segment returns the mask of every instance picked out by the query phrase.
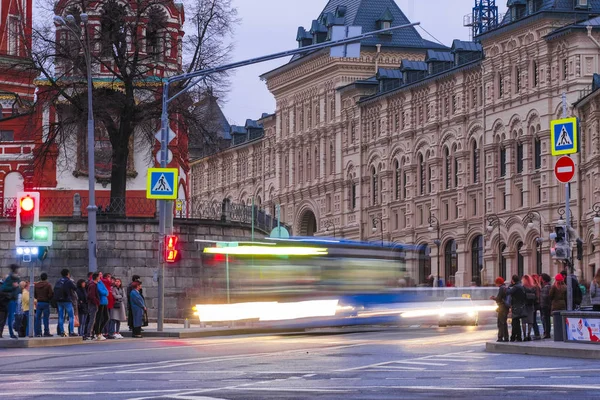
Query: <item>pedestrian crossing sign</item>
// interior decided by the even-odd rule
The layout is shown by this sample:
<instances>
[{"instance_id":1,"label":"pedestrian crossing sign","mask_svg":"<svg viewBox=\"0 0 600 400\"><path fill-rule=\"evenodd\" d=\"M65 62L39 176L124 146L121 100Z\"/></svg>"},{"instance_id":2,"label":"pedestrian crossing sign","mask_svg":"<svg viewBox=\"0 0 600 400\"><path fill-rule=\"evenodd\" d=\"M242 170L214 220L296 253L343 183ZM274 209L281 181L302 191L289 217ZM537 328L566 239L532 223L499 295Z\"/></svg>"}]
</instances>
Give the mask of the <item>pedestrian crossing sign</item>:
<instances>
[{"instance_id":1,"label":"pedestrian crossing sign","mask_svg":"<svg viewBox=\"0 0 600 400\"><path fill-rule=\"evenodd\" d=\"M573 117L551 121L551 152L553 156L557 156L578 153L578 129L577 118Z\"/></svg>"},{"instance_id":2,"label":"pedestrian crossing sign","mask_svg":"<svg viewBox=\"0 0 600 400\"><path fill-rule=\"evenodd\" d=\"M147 176L147 198L150 199L169 200L173 200L177 198L178 168L149 168Z\"/></svg>"}]
</instances>

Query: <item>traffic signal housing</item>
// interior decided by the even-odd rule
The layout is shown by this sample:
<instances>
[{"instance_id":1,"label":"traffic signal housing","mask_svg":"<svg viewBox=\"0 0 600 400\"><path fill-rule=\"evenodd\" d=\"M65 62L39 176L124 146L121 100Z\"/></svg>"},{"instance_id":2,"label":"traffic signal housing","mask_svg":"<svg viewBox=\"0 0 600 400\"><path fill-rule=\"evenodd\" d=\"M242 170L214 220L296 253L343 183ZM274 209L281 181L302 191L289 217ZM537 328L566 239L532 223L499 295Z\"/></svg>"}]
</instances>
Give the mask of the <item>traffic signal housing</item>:
<instances>
[{"instance_id":1,"label":"traffic signal housing","mask_svg":"<svg viewBox=\"0 0 600 400\"><path fill-rule=\"evenodd\" d=\"M170 263L174 263L180 260L181 257L178 244L178 236L174 235L165 235L165 242L164 246L165 252L164 256L165 262Z\"/></svg>"},{"instance_id":2,"label":"traffic signal housing","mask_svg":"<svg viewBox=\"0 0 600 400\"><path fill-rule=\"evenodd\" d=\"M50 222L39 222L40 196L39 192L19 192L17 195L17 206L15 236L15 245L18 247L48 247L52 245L53 229L53 224Z\"/></svg>"}]
</instances>

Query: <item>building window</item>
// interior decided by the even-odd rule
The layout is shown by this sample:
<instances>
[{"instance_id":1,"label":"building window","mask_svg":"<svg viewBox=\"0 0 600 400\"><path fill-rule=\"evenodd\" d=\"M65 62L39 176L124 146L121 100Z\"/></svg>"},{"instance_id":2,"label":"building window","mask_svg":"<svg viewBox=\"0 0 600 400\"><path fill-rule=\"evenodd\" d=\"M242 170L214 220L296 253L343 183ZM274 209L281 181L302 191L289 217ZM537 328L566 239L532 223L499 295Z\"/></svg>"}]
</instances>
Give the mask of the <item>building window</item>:
<instances>
[{"instance_id":1,"label":"building window","mask_svg":"<svg viewBox=\"0 0 600 400\"><path fill-rule=\"evenodd\" d=\"M505 192L501 192L502 202L502 210L506 210L507 208L507 196Z\"/></svg>"},{"instance_id":2,"label":"building window","mask_svg":"<svg viewBox=\"0 0 600 400\"><path fill-rule=\"evenodd\" d=\"M518 144L517 142L516 153L516 157L517 173L523 173L524 161L523 157L524 157L523 145L520 141Z\"/></svg>"},{"instance_id":3,"label":"building window","mask_svg":"<svg viewBox=\"0 0 600 400\"><path fill-rule=\"evenodd\" d=\"M448 148L446 147L444 150L444 155L445 177L445 189L450 189L451 187L452 166L451 161L450 153Z\"/></svg>"},{"instance_id":4,"label":"building window","mask_svg":"<svg viewBox=\"0 0 600 400\"><path fill-rule=\"evenodd\" d=\"M472 101L471 106L472 108L476 108L477 104L477 88L472 88L471 93L471 99Z\"/></svg>"},{"instance_id":5,"label":"building window","mask_svg":"<svg viewBox=\"0 0 600 400\"><path fill-rule=\"evenodd\" d=\"M458 105L457 98L456 94L455 96L454 94L452 97L452 114L456 113Z\"/></svg>"},{"instance_id":6,"label":"building window","mask_svg":"<svg viewBox=\"0 0 600 400\"><path fill-rule=\"evenodd\" d=\"M445 274L445 282L447 283L449 282L453 284L455 283L455 276L458 269L457 262L457 253L456 242L452 239L446 243L445 248L444 254Z\"/></svg>"},{"instance_id":7,"label":"building window","mask_svg":"<svg viewBox=\"0 0 600 400\"><path fill-rule=\"evenodd\" d=\"M407 180L408 182L407 176L407 172L405 171L403 171L402 175L403 187L402 198L405 199L407 198L407 189L408 185Z\"/></svg>"},{"instance_id":8,"label":"building window","mask_svg":"<svg viewBox=\"0 0 600 400\"><path fill-rule=\"evenodd\" d=\"M480 274L484 267L483 260L484 253L483 236L479 235L473 239L471 249L472 278L472 280L477 286L481 286L481 279Z\"/></svg>"},{"instance_id":9,"label":"building window","mask_svg":"<svg viewBox=\"0 0 600 400\"><path fill-rule=\"evenodd\" d=\"M352 182L351 193L351 209L354 210L356 209L357 203L357 184L356 182Z\"/></svg>"},{"instance_id":10,"label":"building window","mask_svg":"<svg viewBox=\"0 0 600 400\"><path fill-rule=\"evenodd\" d=\"M507 155L505 147L501 147L500 150L500 161L499 159L500 167L500 175L501 177L505 177L506 175L506 155Z\"/></svg>"},{"instance_id":11,"label":"building window","mask_svg":"<svg viewBox=\"0 0 600 400\"><path fill-rule=\"evenodd\" d=\"M478 147L476 141L474 141L472 147L472 151L473 173L473 183L478 183L479 181L479 152Z\"/></svg>"},{"instance_id":12,"label":"building window","mask_svg":"<svg viewBox=\"0 0 600 400\"><path fill-rule=\"evenodd\" d=\"M444 114L447 118L449 115L450 108L449 105L449 99L450 98L446 97L444 99Z\"/></svg>"},{"instance_id":13,"label":"building window","mask_svg":"<svg viewBox=\"0 0 600 400\"><path fill-rule=\"evenodd\" d=\"M473 207L472 210L472 214L473 216L477 216L478 212L477 207L477 198L476 196L472 198Z\"/></svg>"},{"instance_id":14,"label":"building window","mask_svg":"<svg viewBox=\"0 0 600 400\"><path fill-rule=\"evenodd\" d=\"M400 118L399 114L397 111L394 116L394 122L395 132L399 132Z\"/></svg>"},{"instance_id":15,"label":"building window","mask_svg":"<svg viewBox=\"0 0 600 400\"><path fill-rule=\"evenodd\" d=\"M539 204L542 202L542 196L541 185L538 184L537 187L537 199L536 203Z\"/></svg>"},{"instance_id":16,"label":"building window","mask_svg":"<svg viewBox=\"0 0 600 400\"><path fill-rule=\"evenodd\" d=\"M568 75L568 64L567 59L563 59L562 62L562 79L565 80L567 79Z\"/></svg>"},{"instance_id":17,"label":"building window","mask_svg":"<svg viewBox=\"0 0 600 400\"><path fill-rule=\"evenodd\" d=\"M335 174L335 159L334 144L332 140L330 143L330 174Z\"/></svg>"},{"instance_id":18,"label":"building window","mask_svg":"<svg viewBox=\"0 0 600 400\"><path fill-rule=\"evenodd\" d=\"M377 204L378 196L378 182L377 175L375 167L371 167L371 181L372 201L372 205L376 205Z\"/></svg>"},{"instance_id":19,"label":"building window","mask_svg":"<svg viewBox=\"0 0 600 400\"><path fill-rule=\"evenodd\" d=\"M522 241L517 244L517 275L521 278L524 274L524 258L521 252L523 245Z\"/></svg>"},{"instance_id":20,"label":"building window","mask_svg":"<svg viewBox=\"0 0 600 400\"><path fill-rule=\"evenodd\" d=\"M419 194L422 195L426 194L425 193L426 179L425 165L422 154L419 154L418 158L419 170L419 174L420 190Z\"/></svg>"},{"instance_id":21,"label":"building window","mask_svg":"<svg viewBox=\"0 0 600 400\"><path fill-rule=\"evenodd\" d=\"M431 264L430 249L428 245L420 245L419 248L419 255L418 253L419 261L419 277L420 283L426 282L428 278L431 274Z\"/></svg>"},{"instance_id":22,"label":"building window","mask_svg":"<svg viewBox=\"0 0 600 400\"><path fill-rule=\"evenodd\" d=\"M0 133L0 142L13 142L14 140L14 131L10 130L1 130Z\"/></svg>"},{"instance_id":23,"label":"building window","mask_svg":"<svg viewBox=\"0 0 600 400\"><path fill-rule=\"evenodd\" d=\"M542 162L541 151L541 142L540 138L536 137L534 140L534 155L535 169L537 170L541 169Z\"/></svg>"},{"instance_id":24,"label":"building window","mask_svg":"<svg viewBox=\"0 0 600 400\"><path fill-rule=\"evenodd\" d=\"M399 200L400 194L401 181L400 180L401 175L400 174L400 169L398 160L394 160L394 191L395 195L394 196L396 200Z\"/></svg>"}]
</instances>

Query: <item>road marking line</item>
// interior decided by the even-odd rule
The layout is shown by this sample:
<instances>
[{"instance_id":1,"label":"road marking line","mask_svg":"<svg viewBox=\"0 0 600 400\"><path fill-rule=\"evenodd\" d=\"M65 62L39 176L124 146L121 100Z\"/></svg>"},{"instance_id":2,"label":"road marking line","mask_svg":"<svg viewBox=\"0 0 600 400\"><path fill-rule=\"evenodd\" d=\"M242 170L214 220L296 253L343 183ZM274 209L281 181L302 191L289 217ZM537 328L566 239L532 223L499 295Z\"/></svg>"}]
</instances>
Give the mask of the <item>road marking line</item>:
<instances>
[{"instance_id":1,"label":"road marking line","mask_svg":"<svg viewBox=\"0 0 600 400\"><path fill-rule=\"evenodd\" d=\"M441 363L428 362L418 361L395 361L395 363L408 364L420 365L439 366L446 366L449 364Z\"/></svg>"},{"instance_id":2,"label":"road marking line","mask_svg":"<svg viewBox=\"0 0 600 400\"><path fill-rule=\"evenodd\" d=\"M450 362L471 362L472 360L461 359L457 359L452 357L444 357L440 356L438 357L434 357L430 359L436 360Z\"/></svg>"},{"instance_id":3,"label":"road marking line","mask_svg":"<svg viewBox=\"0 0 600 400\"><path fill-rule=\"evenodd\" d=\"M400 370L419 371L423 371L427 369L423 368L414 367L402 366L398 366L384 365L386 366L382 366L372 367L375 369L387 369L387 371L396 370Z\"/></svg>"},{"instance_id":4,"label":"road marking line","mask_svg":"<svg viewBox=\"0 0 600 400\"><path fill-rule=\"evenodd\" d=\"M525 379L525 377L521 376L510 376L506 377L495 377L495 379ZM511 371L509 372L513 372L515 371Z\"/></svg>"}]
</instances>

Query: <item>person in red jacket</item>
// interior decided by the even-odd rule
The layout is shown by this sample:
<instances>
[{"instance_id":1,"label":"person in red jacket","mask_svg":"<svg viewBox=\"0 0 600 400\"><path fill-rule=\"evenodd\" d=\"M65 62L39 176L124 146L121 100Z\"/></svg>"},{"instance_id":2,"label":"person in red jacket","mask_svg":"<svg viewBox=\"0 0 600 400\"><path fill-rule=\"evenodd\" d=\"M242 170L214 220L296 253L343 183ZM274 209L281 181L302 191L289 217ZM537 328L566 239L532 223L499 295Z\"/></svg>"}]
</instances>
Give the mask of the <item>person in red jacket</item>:
<instances>
[{"instance_id":1,"label":"person in red jacket","mask_svg":"<svg viewBox=\"0 0 600 400\"><path fill-rule=\"evenodd\" d=\"M92 275L92 280L88 283L87 288L88 315L87 317L86 328L84 336L84 340L91 340L93 335L93 329L95 322L96 316L100 303L97 288L97 283L100 279L100 276L97 272Z\"/></svg>"}]
</instances>

